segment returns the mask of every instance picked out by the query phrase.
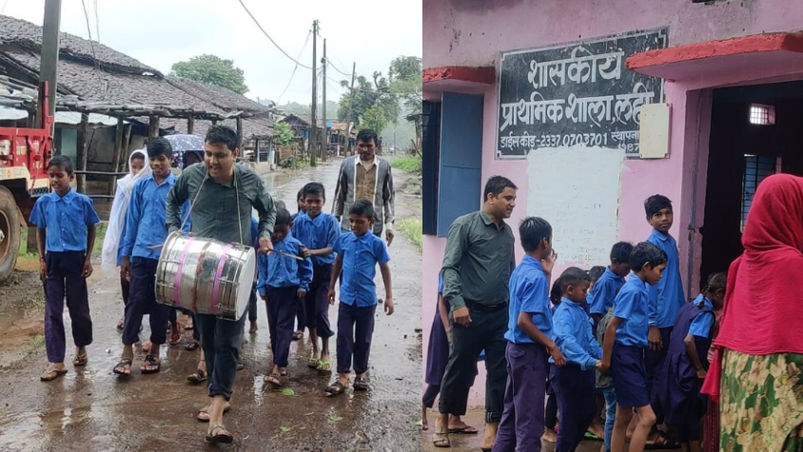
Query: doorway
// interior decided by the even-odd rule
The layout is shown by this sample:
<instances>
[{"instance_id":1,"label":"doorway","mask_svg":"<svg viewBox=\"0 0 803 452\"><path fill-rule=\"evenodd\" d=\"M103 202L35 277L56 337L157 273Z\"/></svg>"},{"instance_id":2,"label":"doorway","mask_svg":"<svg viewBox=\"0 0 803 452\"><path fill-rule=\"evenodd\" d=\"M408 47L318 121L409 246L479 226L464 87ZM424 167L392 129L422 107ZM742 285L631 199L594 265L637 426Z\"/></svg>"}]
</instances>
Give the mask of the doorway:
<instances>
[{"instance_id":1,"label":"doorway","mask_svg":"<svg viewBox=\"0 0 803 452\"><path fill-rule=\"evenodd\" d=\"M701 286L709 274L727 270L730 263L742 253L741 237L747 213L757 186L766 176L779 172L803 176L803 81L714 89L713 96L704 219L702 234L702 259L700 269Z\"/></svg>"}]
</instances>

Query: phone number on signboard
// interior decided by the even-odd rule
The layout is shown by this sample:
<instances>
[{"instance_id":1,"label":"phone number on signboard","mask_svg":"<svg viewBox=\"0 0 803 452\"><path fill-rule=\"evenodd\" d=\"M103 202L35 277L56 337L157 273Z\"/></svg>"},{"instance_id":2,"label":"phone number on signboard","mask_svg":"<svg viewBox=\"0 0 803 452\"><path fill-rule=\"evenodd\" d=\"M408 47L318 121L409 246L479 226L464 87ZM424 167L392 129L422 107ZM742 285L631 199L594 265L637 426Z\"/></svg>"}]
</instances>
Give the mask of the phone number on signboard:
<instances>
[{"instance_id":1,"label":"phone number on signboard","mask_svg":"<svg viewBox=\"0 0 803 452\"><path fill-rule=\"evenodd\" d=\"M538 139L538 147L556 147L560 146L567 147L581 144L588 146L606 146L608 143L608 137L606 133L579 133L575 134L560 134L540 135Z\"/></svg>"}]
</instances>

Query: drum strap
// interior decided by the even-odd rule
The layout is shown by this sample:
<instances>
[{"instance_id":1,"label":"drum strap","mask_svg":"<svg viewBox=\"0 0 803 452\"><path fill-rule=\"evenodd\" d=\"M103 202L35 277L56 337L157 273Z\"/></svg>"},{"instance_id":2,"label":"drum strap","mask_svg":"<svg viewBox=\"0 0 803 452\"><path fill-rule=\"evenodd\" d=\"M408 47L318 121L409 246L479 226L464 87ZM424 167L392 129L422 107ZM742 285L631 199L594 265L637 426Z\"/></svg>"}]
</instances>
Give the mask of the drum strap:
<instances>
[{"instance_id":1,"label":"drum strap","mask_svg":"<svg viewBox=\"0 0 803 452\"><path fill-rule=\"evenodd\" d=\"M183 220L179 229L180 232L183 232L186 223L190 217L193 209L197 201L198 197L201 192L206 181L209 177L208 174L208 170L207 170L203 179L194 197L186 216Z\"/></svg>"}]
</instances>

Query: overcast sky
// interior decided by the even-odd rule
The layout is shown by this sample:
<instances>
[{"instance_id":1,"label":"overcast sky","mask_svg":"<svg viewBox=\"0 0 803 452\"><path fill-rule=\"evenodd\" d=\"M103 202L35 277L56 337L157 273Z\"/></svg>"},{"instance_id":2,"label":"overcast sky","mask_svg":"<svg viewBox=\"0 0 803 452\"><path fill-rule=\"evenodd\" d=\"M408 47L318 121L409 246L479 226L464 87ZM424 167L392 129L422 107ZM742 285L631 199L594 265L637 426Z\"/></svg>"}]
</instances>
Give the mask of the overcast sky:
<instances>
[{"instance_id":1,"label":"overcast sky","mask_svg":"<svg viewBox=\"0 0 803 452\"><path fill-rule=\"evenodd\" d=\"M235 65L244 70L247 96L253 99L266 98L282 103L294 101L306 104L311 103L311 71L299 66L290 82L295 63L285 56L262 34L237 0L144 0L130 1L108 0L85 0L92 38L167 74L173 63L206 53L233 60ZM314 19L319 19L318 60L322 56L322 38L327 38L327 51L330 63L350 76L343 75L330 66L328 72L327 99L337 101L344 91L337 81L350 78L352 63L356 61L356 74L370 76L376 69L386 75L389 62L398 55L422 56L422 8L420 0L350 0L342 2L327 0L302 0L280 1L242 0L269 35L291 56L307 66L312 64L312 38L303 46ZM0 0L1 13L42 25L44 11L44 0ZM61 31L88 38L87 26L81 0L62 0ZM289 81L289 89L279 98Z\"/></svg>"}]
</instances>

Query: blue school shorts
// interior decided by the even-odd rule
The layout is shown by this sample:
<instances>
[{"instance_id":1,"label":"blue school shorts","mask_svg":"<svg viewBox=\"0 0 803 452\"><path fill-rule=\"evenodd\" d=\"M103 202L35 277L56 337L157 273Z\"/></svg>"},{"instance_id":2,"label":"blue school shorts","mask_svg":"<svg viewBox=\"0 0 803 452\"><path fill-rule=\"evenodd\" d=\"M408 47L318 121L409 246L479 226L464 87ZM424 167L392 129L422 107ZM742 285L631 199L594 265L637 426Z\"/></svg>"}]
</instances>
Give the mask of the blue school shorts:
<instances>
[{"instance_id":1,"label":"blue school shorts","mask_svg":"<svg viewBox=\"0 0 803 452\"><path fill-rule=\"evenodd\" d=\"M647 379L644 358L644 348L640 346L628 346L615 343L613 349L611 364L611 368L617 401L619 405L630 407L638 407L649 405L650 401L647 388Z\"/></svg>"}]
</instances>

